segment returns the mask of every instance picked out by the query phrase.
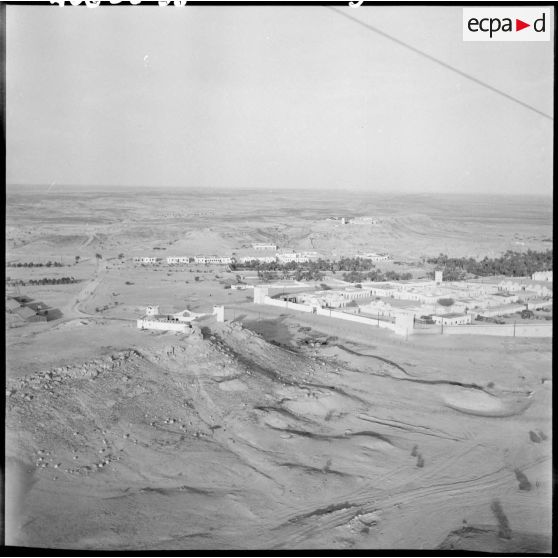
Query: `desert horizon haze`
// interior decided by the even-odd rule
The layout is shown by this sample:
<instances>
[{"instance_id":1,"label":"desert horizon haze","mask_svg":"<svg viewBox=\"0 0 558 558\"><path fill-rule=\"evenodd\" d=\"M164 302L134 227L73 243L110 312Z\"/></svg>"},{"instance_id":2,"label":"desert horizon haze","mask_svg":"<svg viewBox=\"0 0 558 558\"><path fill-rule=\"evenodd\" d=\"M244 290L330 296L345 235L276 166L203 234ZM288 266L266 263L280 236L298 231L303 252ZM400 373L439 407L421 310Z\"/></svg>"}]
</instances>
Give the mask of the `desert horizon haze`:
<instances>
[{"instance_id":1,"label":"desert horizon haze","mask_svg":"<svg viewBox=\"0 0 558 558\"><path fill-rule=\"evenodd\" d=\"M452 72L325 7L209 7L103 6L97 7L7 6L7 181L11 183L127 184L131 185L271 188L298 187L413 192L493 192L550 194L552 190L552 121ZM460 7L365 6L339 9L551 115L553 106L553 43L465 43L461 37L462 11Z\"/></svg>"}]
</instances>

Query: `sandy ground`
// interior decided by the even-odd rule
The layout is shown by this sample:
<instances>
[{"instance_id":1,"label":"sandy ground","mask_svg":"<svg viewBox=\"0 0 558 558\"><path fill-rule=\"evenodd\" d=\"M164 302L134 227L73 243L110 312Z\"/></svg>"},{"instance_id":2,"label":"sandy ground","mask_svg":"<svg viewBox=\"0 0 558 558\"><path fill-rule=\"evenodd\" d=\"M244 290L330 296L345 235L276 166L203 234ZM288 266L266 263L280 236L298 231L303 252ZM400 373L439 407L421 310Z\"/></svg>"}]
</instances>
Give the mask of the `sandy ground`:
<instances>
[{"instance_id":1,"label":"sandy ground","mask_svg":"<svg viewBox=\"0 0 558 558\"><path fill-rule=\"evenodd\" d=\"M347 349L343 342L297 352L271 344L239 324L218 324L206 319L202 332L188 336L144 333L140 348L114 353L78 366L60 367L7 382L8 475L17 481L7 499L13 502L8 543L44 547L125 549L129 548L435 548L462 525L497 525L489 505L499 498L513 531L530 534L540 547L550 532L551 457L550 384L540 381L540 364L532 366L541 347L531 346L534 356L517 350L513 359L526 377L518 388L505 367L491 374L492 389L477 383L479 374L461 375L459 382L430 368L421 353L408 343L400 352L380 338L374 346ZM478 350L487 360L486 346L466 351L475 363ZM447 348L430 350L432 367ZM521 473L527 477L529 489L519 489ZM497 534L489 548L499 548ZM381 360L388 353L394 361Z\"/></svg>"},{"instance_id":2,"label":"sandy ground","mask_svg":"<svg viewBox=\"0 0 558 558\"><path fill-rule=\"evenodd\" d=\"M178 204L173 196L150 199L105 195L41 199L53 212L63 201L61 212L87 222L44 221L9 200L7 247L9 259L24 261L58 257L69 266L48 271L56 276L74 275L82 280L76 285L25 288L24 293L62 309L62 319L7 330L6 451L6 543L37 547L122 550L127 549L465 549L499 552L544 552L550 550L552 473L551 340L444 336L395 337L391 332L253 304L251 292L224 289L235 276L217 268L149 269L132 264L131 255L152 255L155 245L189 251L209 245L213 252L266 240L302 245L325 243L321 228L334 226L324 219L333 206L316 200L314 210L287 211L239 198L220 206L210 194L196 198L196 204ZM437 224L429 242L427 231L436 214L404 221L399 208L383 234L336 232L325 239L341 248L352 240L371 251L389 247L388 236L396 229L402 245L416 235L415 255L425 246L437 254L451 235L461 238L456 247L472 243L464 223ZM134 324L147 303L209 313L214 303L227 305L225 325L208 316L188 335L141 331ZM509 236L541 246L548 226L534 219ZM498 499L511 529L510 539L498 536L501 527L492 507ZM21 277L46 276L44 270L20 270ZM478 250L490 251L498 245L487 241ZM371 238L385 238L372 247ZM373 213L371 203L361 210Z\"/></svg>"}]
</instances>

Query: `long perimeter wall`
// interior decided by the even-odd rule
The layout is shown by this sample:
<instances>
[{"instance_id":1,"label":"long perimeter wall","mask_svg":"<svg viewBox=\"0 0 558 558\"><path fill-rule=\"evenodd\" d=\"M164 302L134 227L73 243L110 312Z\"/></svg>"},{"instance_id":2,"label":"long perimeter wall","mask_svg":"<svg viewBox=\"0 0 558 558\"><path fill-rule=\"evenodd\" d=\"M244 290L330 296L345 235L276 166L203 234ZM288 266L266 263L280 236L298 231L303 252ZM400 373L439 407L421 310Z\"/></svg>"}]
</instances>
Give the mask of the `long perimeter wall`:
<instances>
[{"instance_id":1,"label":"long perimeter wall","mask_svg":"<svg viewBox=\"0 0 558 558\"><path fill-rule=\"evenodd\" d=\"M481 324L479 325L460 325L428 328L423 330L419 329L409 330L408 333L423 334L466 335L478 335L520 337L552 337L552 324ZM263 304L310 313L314 312L318 315L327 316L333 318L356 322L377 327L389 329L395 331L397 326L393 323L328 309L290 302L264 296Z\"/></svg>"},{"instance_id":2,"label":"long perimeter wall","mask_svg":"<svg viewBox=\"0 0 558 558\"><path fill-rule=\"evenodd\" d=\"M552 337L552 324L514 324L486 324L480 325L470 325L444 326L443 331L444 335L450 335L454 334L459 335L485 335L494 336L527 337Z\"/></svg>"},{"instance_id":3,"label":"long perimeter wall","mask_svg":"<svg viewBox=\"0 0 558 558\"><path fill-rule=\"evenodd\" d=\"M356 315L318 307L314 307L307 305L280 300L266 296L262 299L264 304L294 310L310 313L314 312L318 315L327 316L333 318L356 322L377 327L381 327L393 330L395 329L395 325L393 323Z\"/></svg>"}]
</instances>

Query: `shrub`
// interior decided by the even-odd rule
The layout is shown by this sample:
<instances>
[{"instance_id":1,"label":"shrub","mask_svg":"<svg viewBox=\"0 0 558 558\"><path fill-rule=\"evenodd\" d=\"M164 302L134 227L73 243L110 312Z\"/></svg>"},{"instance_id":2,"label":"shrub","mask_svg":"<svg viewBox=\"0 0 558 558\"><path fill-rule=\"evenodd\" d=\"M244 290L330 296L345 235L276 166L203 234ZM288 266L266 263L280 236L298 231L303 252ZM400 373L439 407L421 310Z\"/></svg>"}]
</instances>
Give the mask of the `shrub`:
<instances>
[{"instance_id":1,"label":"shrub","mask_svg":"<svg viewBox=\"0 0 558 558\"><path fill-rule=\"evenodd\" d=\"M515 469L514 473L515 471L516 478L519 482L519 490L527 491L531 491L532 486L526 475L521 471L519 469Z\"/></svg>"},{"instance_id":2,"label":"shrub","mask_svg":"<svg viewBox=\"0 0 558 558\"><path fill-rule=\"evenodd\" d=\"M509 522L504 512L499 500L494 500L491 505L491 509L499 523L499 537L506 539L510 539L512 532L510 527Z\"/></svg>"}]
</instances>

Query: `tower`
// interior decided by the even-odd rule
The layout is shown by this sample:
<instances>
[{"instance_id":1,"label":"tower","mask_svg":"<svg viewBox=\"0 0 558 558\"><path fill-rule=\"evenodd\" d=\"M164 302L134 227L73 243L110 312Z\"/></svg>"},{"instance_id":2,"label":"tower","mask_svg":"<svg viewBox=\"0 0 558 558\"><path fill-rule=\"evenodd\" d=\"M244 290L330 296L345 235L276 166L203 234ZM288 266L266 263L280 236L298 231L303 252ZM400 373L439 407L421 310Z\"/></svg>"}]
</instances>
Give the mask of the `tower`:
<instances>
[{"instance_id":1,"label":"tower","mask_svg":"<svg viewBox=\"0 0 558 558\"><path fill-rule=\"evenodd\" d=\"M436 285L438 285L442 284L443 280L443 271L439 270L438 270L436 271L435 272L435 281Z\"/></svg>"},{"instance_id":2,"label":"tower","mask_svg":"<svg viewBox=\"0 0 558 558\"><path fill-rule=\"evenodd\" d=\"M254 303L257 304L264 304L264 300L267 295L268 297L269 291L269 287L261 286L254 286Z\"/></svg>"},{"instance_id":3,"label":"tower","mask_svg":"<svg viewBox=\"0 0 558 558\"><path fill-rule=\"evenodd\" d=\"M224 322L225 320L225 316L224 318L225 313L225 309L223 305L215 305L217 306L213 306L213 313L216 317L216 321L219 322Z\"/></svg>"}]
</instances>

